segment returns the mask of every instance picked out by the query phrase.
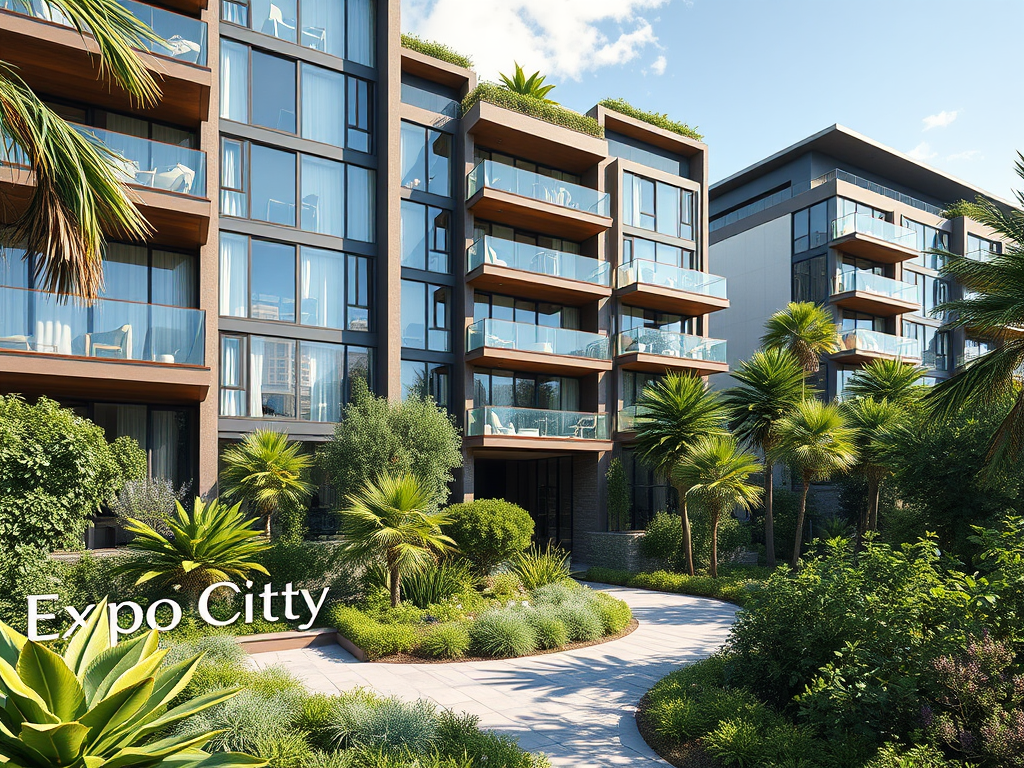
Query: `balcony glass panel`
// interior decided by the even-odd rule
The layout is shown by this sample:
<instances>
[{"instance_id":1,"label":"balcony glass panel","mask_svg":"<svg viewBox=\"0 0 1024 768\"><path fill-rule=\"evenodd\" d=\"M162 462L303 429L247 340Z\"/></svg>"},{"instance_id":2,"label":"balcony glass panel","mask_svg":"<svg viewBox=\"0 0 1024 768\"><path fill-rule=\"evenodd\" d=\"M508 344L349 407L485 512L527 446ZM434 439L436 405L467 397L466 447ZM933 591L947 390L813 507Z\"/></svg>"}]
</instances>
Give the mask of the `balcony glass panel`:
<instances>
[{"instance_id":1,"label":"balcony glass panel","mask_svg":"<svg viewBox=\"0 0 1024 768\"><path fill-rule=\"evenodd\" d=\"M145 40L143 47L153 53L175 59L205 66L207 62L207 24L202 21L169 11L129 0L117 0L120 4L134 16L151 28L160 41ZM72 27L70 20L56 7L42 0L0 0L0 8L65 26Z\"/></svg>"},{"instance_id":2,"label":"balcony glass panel","mask_svg":"<svg viewBox=\"0 0 1024 768\"><path fill-rule=\"evenodd\" d=\"M607 414L509 407L487 406L468 410L467 437L483 435L608 440L609 434Z\"/></svg>"},{"instance_id":3,"label":"balcony glass panel","mask_svg":"<svg viewBox=\"0 0 1024 768\"><path fill-rule=\"evenodd\" d=\"M832 230L832 238L836 239L857 233L873 237L899 246L917 249L917 235L915 231L862 213L852 213L833 221Z\"/></svg>"},{"instance_id":4,"label":"balcony glass panel","mask_svg":"<svg viewBox=\"0 0 1024 768\"><path fill-rule=\"evenodd\" d=\"M200 197L206 197L206 156L204 152L186 147L158 142L91 127L75 125L75 129L84 135L91 137L122 157L113 161L120 179L127 184Z\"/></svg>"},{"instance_id":5,"label":"balcony glass panel","mask_svg":"<svg viewBox=\"0 0 1024 768\"><path fill-rule=\"evenodd\" d=\"M629 331L620 332L615 338L615 354L620 355L632 353L641 353L719 363L727 363L727 341L651 328L640 328Z\"/></svg>"},{"instance_id":6,"label":"balcony glass panel","mask_svg":"<svg viewBox=\"0 0 1024 768\"><path fill-rule=\"evenodd\" d=\"M46 354L204 366L205 312L198 309L140 303L98 298L91 307L59 302L55 294L18 288L2 287L0 293L0 349Z\"/></svg>"},{"instance_id":7,"label":"balcony glass panel","mask_svg":"<svg viewBox=\"0 0 1024 768\"><path fill-rule=\"evenodd\" d=\"M502 191L553 204L569 209L578 210L608 216L610 209L608 194L586 187L492 161L484 160L471 170L467 179L468 184L467 199L483 188Z\"/></svg>"},{"instance_id":8,"label":"balcony glass panel","mask_svg":"<svg viewBox=\"0 0 1024 768\"><path fill-rule=\"evenodd\" d=\"M645 260L635 260L619 267L617 274L617 287L622 288L638 283L675 289L725 299L726 295L726 278L690 269L682 268L671 264Z\"/></svg>"},{"instance_id":9,"label":"balcony glass panel","mask_svg":"<svg viewBox=\"0 0 1024 768\"><path fill-rule=\"evenodd\" d=\"M636 405L627 406L617 412L617 431L623 432L636 431L638 418L642 415L641 407Z\"/></svg>"},{"instance_id":10,"label":"balcony glass panel","mask_svg":"<svg viewBox=\"0 0 1024 768\"><path fill-rule=\"evenodd\" d=\"M917 339L892 335L866 329L852 329L841 333L840 339L841 343L840 351L849 351L870 352L906 358L921 359L921 345Z\"/></svg>"},{"instance_id":11,"label":"balcony glass panel","mask_svg":"<svg viewBox=\"0 0 1024 768\"><path fill-rule=\"evenodd\" d=\"M979 249L970 250L964 255L968 258L977 261L986 262L999 255L996 253L988 249L979 248Z\"/></svg>"},{"instance_id":12,"label":"balcony glass panel","mask_svg":"<svg viewBox=\"0 0 1024 768\"><path fill-rule=\"evenodd\" d=\"M468 250L468 272L483 264L504 266L537 274L576 280L610 287L610 269L609 264L590 257L558 251L489 236L485 236L472 244Z\"/></svg>"},{"instance_id":13,"label":"balcony glass panel","mask_svg":"<svg viewBox=\"0 0 1024 768\"><path fill-rule=\"evenodd\" d=\"M475 323L467 329L467 351L483 348L516 350L606 360L610 360L610 346L608 337L596 333L491 319L485 319Z\"/></svg>"},{"instance_id":14,"label":"balcony glass panel","mask_svg":"<svg viewBox=\"0 0 1024 768\"><path fill-rule=\"evenodd\" d=\"M848 269L842 271L836 276L834 284L834 294L838 294L853 291L875 294L888 298L911 302L917 302L917 286L862 270Z\"/></svg>"}]
</instances>

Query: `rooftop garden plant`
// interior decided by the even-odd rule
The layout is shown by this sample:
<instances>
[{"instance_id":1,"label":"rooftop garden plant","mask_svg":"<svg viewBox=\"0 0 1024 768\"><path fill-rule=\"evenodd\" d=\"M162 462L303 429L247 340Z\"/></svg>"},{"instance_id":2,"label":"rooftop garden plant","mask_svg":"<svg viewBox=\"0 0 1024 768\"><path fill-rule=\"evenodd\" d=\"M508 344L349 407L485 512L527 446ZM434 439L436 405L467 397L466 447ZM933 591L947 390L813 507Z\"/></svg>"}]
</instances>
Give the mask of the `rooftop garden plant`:
<instances>
[{"instance_id":1,"label":"rooftop garden plant","mask_svg":"<svg viewBox=\"0 0 1024 768\"><path fill-rule=\"evenodd\" d=\"M488 103L548 122L581 133L599 138L604 138L604 130L596 120L590 117L576 112L558 104L548 103L541 99L518 93L502 85L486 82L481 83L462 100L461 112L464 116L480 101Z\"/></svg>"},{"instance_id":2,"label":"rooftop garden plant","mask_svg":"<svg viewBox=\"0 0 1024 768\"><path fill-rule=\"evenodd\" d=\"M685 123L671 119L665 114L640 109L634 106L624 99L620 98L604 98L598 104L608 109L650 124L662 129L699 141L703 141L703 135Z\"/></svg>"},{"instance_id":3,"label":"rooftop garden plant","mask_svg":"<svg viewBox=\"0 0 1024 768\"><path fill-rule=\"evenodd\" d=\"M470 58L456 51L448 45L436 41L426 40L414 34L405 33L401 34L401 43L402 47L409 49L448 63L468 69L472 68L473 62Z\"/></svg>"},{"instance_id":4,"label":"rooftop garden plant","mask_svg":"<svg viewBox=\"0 0 1024 768\"><path fill-rule=\"evenodd\" d=\"M942 212L942 216L947 219L957 218L962 216L976 220L980 220L983 207L977 203L961 199L947 206Z\"/></svg>"},{"instance_id":5,"label":"rooftop garden plant","mask_svg":"<svg viewBox=\"0 0 1024 768\"><path fill-rule=\"evenodd\" d=\"M558 104L553 100L546 97L556 86L552 84L545 84L546 76L541 75L538 70L528 77L520 64L514 62L515 70L511 77L502 73L498 73L504 87L513 92L540 100L547 104Z\"/></svg>"}]
</instances>

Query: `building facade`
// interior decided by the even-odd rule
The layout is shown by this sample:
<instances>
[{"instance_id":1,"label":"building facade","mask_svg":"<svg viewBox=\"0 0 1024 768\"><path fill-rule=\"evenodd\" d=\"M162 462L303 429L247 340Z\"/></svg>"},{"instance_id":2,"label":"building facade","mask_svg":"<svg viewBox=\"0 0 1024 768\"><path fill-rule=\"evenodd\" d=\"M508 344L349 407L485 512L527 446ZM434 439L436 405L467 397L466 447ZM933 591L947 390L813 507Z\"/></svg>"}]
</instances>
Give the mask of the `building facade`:
<instances>
[{"instance_id":1,"label":"building facade","mask_svg":"<svg viewBox=\"0 0 1024 768\"><path fill-rule=\"evenodd\" d=\"M633 484L634 525L666 503L666 489L631 459L636 397L646 383L670 370L704 377L727 370L725 343L709 336L709 317L729 306L723 279L709 273L707 146L598 105L572 128L534 117L484 94L464 114L459 104L478 86L473 72L401 47L398 0L191 0L123 4L169 42L143 54L163 89L159 105L143 109L100 78L91 45L45 2L0 2L0 49L35 90L60 113L124 157L124 174L154 230L147 243L110 242L102 298L89 307L59 303L35 285L32 264L13 248L0 263L0 391L53 397L102 425L110 438L129 434L148 450L151 473L203 494L216 490L218 452L228 443L261 426L282 430L311 449L330 436L358 377L391 399L427 394L448 410L464 433L464 461L454 498L502 497L524 505L535 517L538 538L573 546L585 533L607 530L605 479L611 457L621 457ZM0 160L0 184L10 200L26 200L32 176L14 155ZM313 504L326 509L337 503L324 483ZM91 545L104 546L113 536L94 531Z\"/></svg>"},{"instance_id":2,"label":"building facade","mask_svg":"<svg viewBox=\"0 0 1024 768\"><path fill-rule=\"evenodd\" d=\"M717 271L729 280L732 307L711 317L711 333L727 338L730 366L748 358L757 349L767 318L791 301L811 301L831 307L839 326L841 349L824 359L817 386L828 397L841 397L850 376L861 366L877 358L899 358L925 367L925 384L952 376L960 364L987 351L988 342L958 329L942 328L946 319L935 307L963 295L961 287L940 276L941 257L928 252L934 248L981 259L1003 247L992 230L966 217L945 218L943 211L955 201L993 196L965 182L928 167L837 124L710 186L710 255Z\"/></svg>"}]
</instances>

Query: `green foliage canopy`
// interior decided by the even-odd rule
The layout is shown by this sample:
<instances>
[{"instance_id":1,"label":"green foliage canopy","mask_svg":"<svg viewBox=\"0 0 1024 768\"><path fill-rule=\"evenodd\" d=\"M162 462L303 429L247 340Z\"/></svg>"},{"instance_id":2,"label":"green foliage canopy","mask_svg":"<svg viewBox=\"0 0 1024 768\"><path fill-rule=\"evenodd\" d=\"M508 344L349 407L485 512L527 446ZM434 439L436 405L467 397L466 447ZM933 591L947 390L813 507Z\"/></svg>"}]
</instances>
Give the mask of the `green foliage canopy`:
<instances>
[{"instance_id":1,"label":"green foliage canopy","mask_svg":"<svg viewBox=\"0 0 1024 768\"><path fill-rule=\"evenodd\" d=\"M471 562L478 573L485 575L512 556L530 547L534 531L534 522L529 512L517 505L501 499L477 499L473 501L451 505L446 511L450 521L446 530L455 543L456 549Z\"/></svg>"},{"instance_id":2,"label":"green foliage canopy","mask_svg":"<svg viewBox=\"0 0 1024 768\"><path fill-rule=\"evenodd\" d=\"M619 98L605 98L597 103L606 108L666 130L701 142L704 137L695 128L691 128L688 124L670 118L665 114L641 109L634 106L625 99Z\"/></svg>"},{"instance_id":3,"label":"green foliage canopy","mask_svg":"<svg viewBox=\"0 0 1024 768\"><path fill-rule=\"evenodd\" d=\"M424 39L414 34L402 33L401 38L401 46L454 65L469 69L473 66L472 59L456 51L448 45L438 42Z\"/></svg>"}]
</instances>

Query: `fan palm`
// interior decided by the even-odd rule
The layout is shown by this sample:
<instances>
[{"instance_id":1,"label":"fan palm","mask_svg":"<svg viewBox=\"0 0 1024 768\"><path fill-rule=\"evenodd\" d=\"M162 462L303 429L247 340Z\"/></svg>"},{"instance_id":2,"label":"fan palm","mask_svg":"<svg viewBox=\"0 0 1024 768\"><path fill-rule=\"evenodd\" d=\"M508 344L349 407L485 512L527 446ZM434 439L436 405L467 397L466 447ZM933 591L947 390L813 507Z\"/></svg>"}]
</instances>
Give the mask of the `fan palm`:
<instances>
[{"instance_id":1,"label":"fan palm","mask_svg":"<svg viewBox=\"0 0 1024 768\"><path fill-rule=\"evenodd\" d=\"M555 104L553 100L547 98L547 94L551 92L556 86L552 84L544 84L546 77L541 75L538 71L527 77L522 67L515 61L515 71L512 77L499 73L499 77L505 88L516 93L543 101L544 103Z\"/></svg>"},{"instance_id":2,"label":"fan palm","mask_svg":"<svg viewBox=\"0 0 1024 768\"><path fill-rule=\"evenodd\" d=\"M116 173L118 156L94 139L79 133L40 100L13 67L4 63L0 52L0 121L6 141L21 162L26 162L35 176L33 189L25 209L9 223L0 227L0 245L24 247L27 254L36 254L37 282L44 290L91 300L96 297L102 284L102 255L106 233L116 232L123 237L144 240L151 229L135 205L132 194ZM161 39L116 0L50 0L82 35L91 35L99 52L100 73L120 86L141 106L156 104L161 92L136 49Z\"/></svg>"},{"instance_id":3,"label":"fan palm","mask_svg":"<svg viewBox=\"0 0 1024 768\"><path fill-rule=\"evenodd\" d=\"M636 442L636 453L642 462L670 480L678 493L686 566L690 575L694 574L691 530L686 504L688 488L673 477L673 468L685 456L696 441L710 435L725 433L724 424L728 412L718 395L710 390L701 378L670 373L663 380L647 384L637 401Z\"/></svg>"},{"instance_id":4,"label":"fan palm","mask_svg":"<svg viewBox=\"0 0 1024 768\"><path fill-rule=\"evenodd\" d=\"M284 433L267 429L258 429L248 435L239 443L225 450L221 458L223 469L221 474L222 494L229 500L247 502L262 519L266 536L271 537L271 517L284 507L300 507L311 494L312 485L303 478L312 465L311 457L301 453L301 444L289 441Z\"/></svg>"},{"instance_id":5,"label":"fan palm","mask_svg":"<svg viewBox=\"0 0 1024 768\"><path fill-rule=\"evenodd\" d=\"M884 398L877 400L865 397L847 401L842 407L849 424L855 431L855 440L858 456L858 468L865 478L868 488L868 503L866 509L862 511L858 528L858 537L867 531L877 531L878 508L881 484L891 471L887 455L890 438L901 426L908 412L903 406Z\"/></svg>"},{"instance_id":6,"label":"fan palm","mask_svg":"<svg viewBox=\"0 0 1024 768\"><path fill-rule=\"evenodd\" d=\"M773 459L782 461L801 477L802 484L793 552L790 563L794 570L799 562L808 491L811 483L827 481L835 474L847 470L857 461L856 431L848 425L843 414L835 403L824 403L815 398L804 399L778 425L778 442L773 451Z\"/></svg>"},{"instance_id":7,"label":"fan palm","mask_svg":"<svg viewBox=\"0 0 1024 768\"><path fill-rule=\"evenodd\" d=\"M737 437L765 455L764 480L765 542L768 567L774 568L776 564L774 540L773 494L773 477L774 463L770 457L777 440L777 426L779 421L801 401L804 383L804 371L797 359L786 349L768 349L754 353L749 361L743 363L730 375L741 383L725 392L724 401L731 412L729 426Z\"/></svg>"},{"instance_id":8,"label":"fan palm","mask_svg":"<svg viewBox=\"0 0 1024 768\"><path fill-rule=\"evenodd\" d=\"M452 549L455 542L440 529L451 521L446 512L434 509L429 488L413 475L396 475L384 474L361 491L348 498L348 508L341 512L340 531L345 538L342 548L345 555L352 560L382 562L388 570L392 605L397 606L401 600L401 578L403 573L415 572L435 562L436 555Z\"/></svg>"},{"instance_id":9,"label":"fan palm","mask_svg":"<svg viewBox=\"0 0 1024 768\"><path fill-rule=\"evenodd\" d=\"M910 364L898 359L880 358L872 361L854 373L844 389L847 396L877 400L887 400L891 403L908 405L918 401L927 389L918 382L927 370L923 367Z\"/></svg>"},{"instance_id":10,"label":"fan palm","mask_svg":"<svg viewBox=\"0 0 1024 768\"><path fill-rule=\"evenodd\" d=\"M710 512L711 524L711 544L710 573L713 578L717 578L717 538L719 522L723 514L729 514L737 507L747 510L761 498L763 489L748 482L750 475L761 470L762 466L752 454L741 449L735 438L729 435L714 435L697 441L673 470L673 476L681 486L688 488L688 495L701 500Z\"/></svg>"},{"instance_id":11,"label":"fan palm","mask_svg":"<svg viewBox=\"0 0 1024 768\"><path fill-rule=\"evenodd\" d=\"M1002 253L983 261L948 255L943 273L959 282L969 294L964 298L941 305L938 309L956 314L950 325L968 329L972 334L995 341L997 346L987 353L967 363L963 370L953 377L937 384L927 395L926 402L938 418L948 418L964 408L994 404L1007 395L1014 397L1016 401L989 443L990 468L1011 466L1019 461L1024 450L1024 390L1017 379L1024 361L1024 211L1018 208L1003 208L979 196L976 205L977 220L996 231L1004 240ZM1019 154L1015 172L1024 180L1024 155ZM1024 207L1024 191L1015 191L1015 197Z\"/></svg>"},{"instance_id":12,"label":"fan palm","mask_svg":"<svg viewBox=\"0 0 1024 768\"><path fill-rule=\"evenodd\" d=\"M186 594L197 594L211 584L221 581L243 580L253 571L269 575L256 557L270 547L254 525L255 521L246 517L238 504L229 507L215 499L205 503L196 497L190 511L177 502L175 511L167 520L171 535L165 536L145 523L134 519L127 520L126 529L135 536L126 549L140 557L128 558L115 570L136 577L136 584L157 580L167 585L179 585Z\"/></svg>"},{"instance_id":13,"label":"fan palm","mask_svg":"<svg viewBox=\"0 0 1024 768\"><path fill-rule=\"evenodd\" d=\"M765 348L780 348L789 350L800 363L807 375L815 374L820 368L820 359L822 355L837 351L840 347L837 329L833 316L829 310L812 302L790 302L784 310L777 311L767 320L761 342Z\"/></svg>"}]
</instances>

